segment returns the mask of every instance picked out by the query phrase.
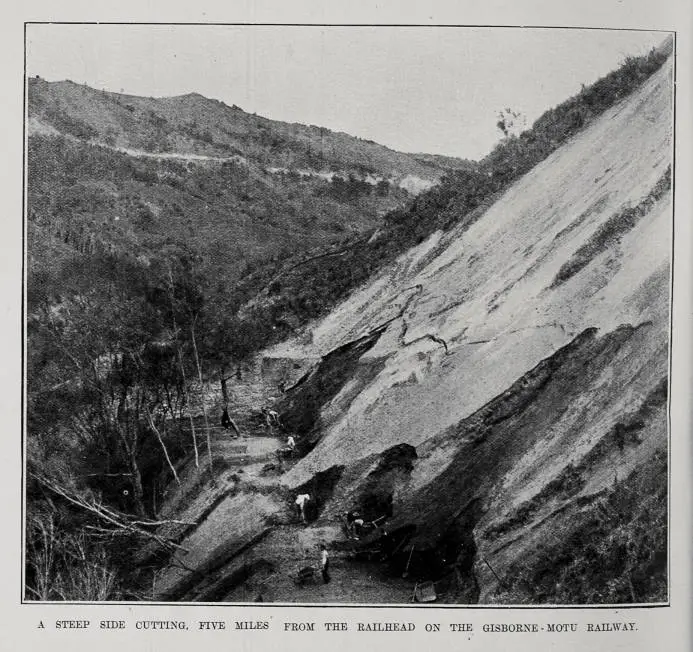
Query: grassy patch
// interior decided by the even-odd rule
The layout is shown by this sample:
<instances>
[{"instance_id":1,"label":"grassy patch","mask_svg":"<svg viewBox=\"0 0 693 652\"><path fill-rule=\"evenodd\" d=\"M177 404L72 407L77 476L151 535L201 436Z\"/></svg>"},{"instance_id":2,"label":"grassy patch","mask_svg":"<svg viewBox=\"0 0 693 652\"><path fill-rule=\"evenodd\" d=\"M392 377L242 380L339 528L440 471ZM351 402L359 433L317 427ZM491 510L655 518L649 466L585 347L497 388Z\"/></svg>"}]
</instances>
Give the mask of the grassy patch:
<instances>
[{"instance_id":1,"label":"grassy patch","mask_svg":"<svg viewBox=\"0 0 693 652\"><path fill-rule=\"evenodd\" d=\"M669 165L665 172L645 197L634 207L629 206L621 209L600 226L587 242L578 249L573 255L559 270L551 286L553 288L557 287L578 273L595 258L619 241L624 235L634 228L638 221L650 212L655 204L671 187L671 165Z\"/></svg>"}]
</instances>

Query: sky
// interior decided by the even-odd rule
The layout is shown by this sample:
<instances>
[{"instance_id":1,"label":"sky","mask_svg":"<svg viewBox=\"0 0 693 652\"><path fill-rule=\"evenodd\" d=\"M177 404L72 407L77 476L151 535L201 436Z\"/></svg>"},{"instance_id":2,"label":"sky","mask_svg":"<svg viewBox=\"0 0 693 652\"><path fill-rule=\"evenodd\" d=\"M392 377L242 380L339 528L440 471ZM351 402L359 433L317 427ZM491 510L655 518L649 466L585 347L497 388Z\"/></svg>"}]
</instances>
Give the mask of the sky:
<instances>
[{"instance_id":1,"label":"sky","mask_svg":"<svg viewBox=\"0 0 693 652\"><path fill-rule=\"evenodd\" d=\"M558 104L619 65L626 56L642 54L663 41L666 34L650 32L514 28L226 26L62 25L27 25L27 73L52 81L67 79L109 91L156 97L196 92L272 119L318 125L375 141L401 151L434 153L477 159L489 152L502 135L496 127L498 110L508 107L525 115L529 125L547 109Z\"/></svg>"}]
</instances>

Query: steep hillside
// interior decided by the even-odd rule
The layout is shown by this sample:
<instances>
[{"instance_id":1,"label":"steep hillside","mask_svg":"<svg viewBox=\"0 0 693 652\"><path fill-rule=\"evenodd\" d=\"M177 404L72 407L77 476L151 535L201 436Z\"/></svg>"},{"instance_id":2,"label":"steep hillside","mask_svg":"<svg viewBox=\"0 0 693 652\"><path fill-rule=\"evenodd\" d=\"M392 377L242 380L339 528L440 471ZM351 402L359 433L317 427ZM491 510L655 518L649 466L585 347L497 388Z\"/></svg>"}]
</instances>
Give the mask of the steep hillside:
<instances>
[{"instance_id":1,"label":"steep hillside","mask_svg":"<svg viewBox=\"0 0 693 652\"><path fill-rule=\"evenodd\" d=\"M490 207L447 231L436 231L296 338L265 353L264 368L295 383L275 404L287 430L299 437L299 458L280 468L257 468L227 485L215 508L243 513L243 538L228 537L214 555L204 553L219 534L215 511L207 512L192 536L181 534L183 545L190 544L196 575L171 567L162 571L157 595L164 598L243 600L250 586L276 601L361 600L358 592L344 594L345 580L302 595L285 580L317 541L328 542L339 562L334 574L357 586L366 573L384 588L378 599L396 602L407 592L392 584L405 568L412 581L432 580L447 601L526 603L593 603L666 601L666 516L668 348L671 229L671 64L669 60L656 74L507 189ZM340 512L357 508L368 521L377 519L383 529L361 541L346 540L337 523ZM291 515L293 496L307 490L314 498L313 522L304 530ZM387 560L387 565L363 567L348 561L344 551L353 559Z\"/></svg>"},{"instance_id":2,"label":"steep hillside","mask_svg":"<svg viewBox=\"0 0 693 652\"><path fill-rule=\"evenodd\" d=\"M356 173L372 182L382 178L397 184L408 178L424 187L429 186L440 177L441 171L464 164L458 159L399 153L379 144L313 125L291 124L268 119L195 93L169 98L148 98L100 91L68 81L50 83L39 78L29 79L29 114L32 118L30 129L49 131L53 129L86 140L93 140L127 151L226 158L234 157L260 165L272 171L305 170L305 174Z\"/></svg>"},{"instance_id":3,"label":"steep hillside","mask_svg":"<svg viewBox=\"0 0 693 652\"><path fill-rule=\"evenodd\" d=\"M155 258L187 254L197 256L205 273L221 284L230 284L261 265L276 264L301 252L324 251L346 237L372 230L381 224L383 214L406 203L411 196L433 185L450 166L465 164L454 159L426 160L323 128L272 121L194 94L171 98L147 98L107 93L69 82L50 83L36 77L28 80L29 270L44 275L47 283L61 266L68 270L75 261L105 254L138 258L145 264Z\"/></svg>"},{"instance_id":4,"label":"steep hillside","mask_svg":"<svg viewBox=\"0 0 693 652\"><path fill-rule=\"evenodd\" d=\"M432 418L442 429L479 408L548 355L568 343L586 328L596 327L609 332L626 323L661 322L666 336L670 234L668 199L670 154L669 87L670 68L659 73L626 104L619 104L588 131L544 161L505 194L473 226L433 235L312 328L309 346L288 342L278 346L271 355L283 358L315 358L356 339L378 325L394 318L368 356L387 359L386 369L358 400L373 402L360 421L355 405L343 418L350 418L350 427L365 434L379 432L379 436L365 437L370 451L390 445L381 437L385 420L394 438L406 423L422 440L431 437ZM432 414L420 413L429 382L440 392L442 402L457 394L459 400ZM339 429L331 429L335 436L328 454L331 463L342 446L362 447L363 443L339 436ZM295 474L313 461L315 470L320 470L318 450L294 470ZM390 393L398 396L398 417L388 407ZM429 373L437 361L445 373ZM416 428L417 420L426 421L428 428ZM488 380L480 382L480 370ZM663 290L654 281L663 281Z\"/></svg>"}]
</instances>

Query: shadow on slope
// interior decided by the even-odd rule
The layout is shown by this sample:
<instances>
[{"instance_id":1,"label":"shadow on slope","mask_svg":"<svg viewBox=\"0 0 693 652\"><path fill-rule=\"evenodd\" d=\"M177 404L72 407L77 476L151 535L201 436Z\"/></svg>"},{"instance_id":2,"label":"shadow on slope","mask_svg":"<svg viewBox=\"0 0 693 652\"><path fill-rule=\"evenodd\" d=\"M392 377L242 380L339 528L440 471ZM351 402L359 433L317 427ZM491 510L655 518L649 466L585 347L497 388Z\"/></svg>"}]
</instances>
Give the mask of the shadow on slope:
<instances>
[{"instance_id":1,"label":"shadow on slope","mask_svg":"<svg viewBox=\"0 0 693 652\"><path fill-rule=\"evenodd\" d=\"M310 452L319 441L323 431L320 422L320 410L343 389L346 383L360 371L360 383L366 383L380 372L384 362L375 360L368 364L360 358L375 345L386 326L380 326L363 337L348 343L330 352L283 397L277 408L281 415L285 428L298 436L297 449L299 455L304 456Z\"/></svg>"},{"instance_id":2,"label":"shadow on slope","mask_svg":"<svg viewBox=\"0 0 693 652\"><path fill-rule=\"evenodd\" d=\"M477 549L480 536L491 539L524 524L535 513L532 508L521 507L498 529L477 530L492 499L502 488L523 456L548 438L560 437L561 446L570 446L591 422L587 409L575 419L563 419L580 396L589 396L605 369L612 367L634 347L640 346L652 324L637 326L624 325L600 337L594 328L588 329L515 382L509 389L452 429L421 446L410 483L399 485L393 508L395 516L389 526L394 529L415 525L416 531L411 540L414 549L410 563L410 573L421 580L442 579L448 583L448 600L470 602L477 600L478 563L491 567ZM582 459L583 468L566 468L556 481L547 483L547 496L562 509L567 499L575 496L587 478L593 479L599 464L607 464L627 448L640 446L639 433L651 422L660 427L666 398L666 378L662 378L637 410L612 426ZM568 559L563 557L579 551L579 546L563 546L557 541L554 566L543 574L537 569L532 581L539 585L568 572ZM665 567L658 565L656 579L634 592L640 601L657 599L650 589L661 582ZM410 550L408 546L390 561L396 572L404 569ZM527 550L521 549L516 562L518 568L529 563ZM548 569L553 547L546 546L544 564ZM664 553L659 538L652 556L659 558ZM548 591L541 596L533 594L531 600L544 601L551 597ZM513 577L511 567L497 570L502 576ZM666 473L659 478L659 491L665 491ZM560 524L567 536L572 526L563 519ZM484 551L493 549L484 539Z\"/></svg>"}]
</instances>

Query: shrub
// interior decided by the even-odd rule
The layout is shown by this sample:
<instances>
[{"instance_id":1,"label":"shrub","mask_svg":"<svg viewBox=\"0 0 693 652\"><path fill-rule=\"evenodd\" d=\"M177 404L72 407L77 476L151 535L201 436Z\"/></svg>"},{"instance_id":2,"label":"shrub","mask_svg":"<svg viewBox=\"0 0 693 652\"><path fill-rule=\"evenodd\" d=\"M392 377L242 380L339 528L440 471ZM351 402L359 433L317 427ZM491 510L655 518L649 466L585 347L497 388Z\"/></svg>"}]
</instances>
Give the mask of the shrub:
<instances>
[{"instance_id":1,"label":"shrub","mask_svg":"<svg viewBox=\"0 0 693 652\"><path fill-rule=\"evenodd\" d=\"M111 563L105 546L86 537L84 533L63 525L55 509L43 505L38 509L34 505L27 520L27 567L26 600L106 601L120 599L118 575Z\"/></svg>"},{"instance_id":2,"label":"shrub","mask_svg":"<svg viewBox=\"0 0 693 652\"><path fill-rule=\"evenodd\" d=\"M61 110L54 107L48 107L46 110L46 116L51 124L56 127L59 131L75 136L82 139L87 140L97 137L99 135L97 130L87 123L71 116Z\"/></svg>"}]
</instances>

